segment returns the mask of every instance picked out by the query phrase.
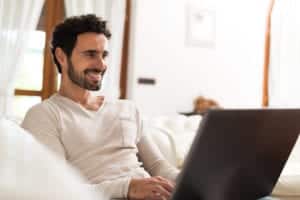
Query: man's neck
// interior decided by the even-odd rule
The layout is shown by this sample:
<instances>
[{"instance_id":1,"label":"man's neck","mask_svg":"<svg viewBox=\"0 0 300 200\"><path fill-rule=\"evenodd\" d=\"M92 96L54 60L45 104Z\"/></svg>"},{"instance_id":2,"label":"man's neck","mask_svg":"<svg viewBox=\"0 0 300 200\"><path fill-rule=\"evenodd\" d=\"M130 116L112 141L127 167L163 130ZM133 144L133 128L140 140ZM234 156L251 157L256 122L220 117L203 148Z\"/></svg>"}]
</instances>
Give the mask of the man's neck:
<instances>
[{"instance_id":1,"label":"man's neck","mask_svg":"<svg viewBox=\"0 0 300 200\"><path fill-rule=\"evenodd\" d=\"M102 104L104 99L104 97L100 96L93 96L90 91L82 88L72 83L64 82L62 80L62 83L58 92L60 95L70 99L75 102L81 105L86 108L86 109L95 111L99 109L99 108Z\"/></svg>"},{"instance_id":2,"label":"man's neck","mask_svg":"<svg viewBox=\"0 0 300 200\"><path fill-rule=\"evenodd\" d=\"M77 103L84 104L87 102L90 95L90 91L80 88L74 85L70 85L66 86L67 85L62 84L58 92L59 94L72 100Z\"/></svg>"}]
</instances>

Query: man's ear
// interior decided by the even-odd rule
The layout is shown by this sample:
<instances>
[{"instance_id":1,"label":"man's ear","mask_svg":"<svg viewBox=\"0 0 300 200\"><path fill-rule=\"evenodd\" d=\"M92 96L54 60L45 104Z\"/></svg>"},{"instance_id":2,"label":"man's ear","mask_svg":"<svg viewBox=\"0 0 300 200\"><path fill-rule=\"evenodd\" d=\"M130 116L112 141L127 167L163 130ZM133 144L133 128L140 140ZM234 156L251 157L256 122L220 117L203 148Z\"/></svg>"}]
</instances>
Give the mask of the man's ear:
<instances>
[{"instance_id":1,"label":"man's ear","mask_svg":"<svg viewBox=\"0 0 300 200\"><path fill-rule=\"evenodd\" d=\"M63 50L59 47L58 46L55 50L55 54L56 58L60 65L61 65L62 69L65 68L66 68L67 64L68 64L67 61L67 56Z\"/></svg>"}]
</instances>

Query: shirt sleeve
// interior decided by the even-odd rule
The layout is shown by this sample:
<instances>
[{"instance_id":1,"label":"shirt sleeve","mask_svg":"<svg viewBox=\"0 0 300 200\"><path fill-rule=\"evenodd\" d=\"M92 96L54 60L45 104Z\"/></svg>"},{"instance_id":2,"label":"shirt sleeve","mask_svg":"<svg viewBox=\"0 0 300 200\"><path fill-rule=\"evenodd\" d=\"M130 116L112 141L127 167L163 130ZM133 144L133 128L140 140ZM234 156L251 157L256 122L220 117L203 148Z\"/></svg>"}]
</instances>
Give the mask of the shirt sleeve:
<instances>
[{"instance_id":1,"label":"shirt sleeve","mask_svg":"<svg viewBox=\"0 0 300 200\"><path fill-rule=\"evenodd\" d=\"M61 144L59 129L58 121L59 121L53 112L45 107L45 105L39 104L39 105L32 107L27 113L23 121L21 126L26 130L33 135L35 139L37 139L40 143L44 145L58 156L64 160L66 159L66 156L64 148L62 142Z\"/></svg>"},{"instance_id":2,"label":"shirt sleeve","mask_svg":"<svg viewBox=\"0 0 300 200\"><path fill-rule=\"evenodd\" d=\"M122 177L124 178L120 178L112 180L107 180L97 184L91 185L91 187L95 188L96 191L105 194L110 198L108 199L127 199L128 197L128 192L129 186L131 179L130 177Z\"/></svg>"},{"instance_id":3,"label":"shirt sleeve","mask_svg":"<svg viewBox=\"0 0 300 200\"><path fill-rule=\"evenodd\" d=\"M157 146L148 135L149 134L145 125L143 125L140 115L138 111L136 111L136 115L138 126L138 144L137 142L138 154L140 159L143 164L144 168L149 172L151 176L161 176L174 182L175 182L177 177L179 173L179 170L175 167L170 164L164 157Z\"/></svg>"},{"instance_id":4,"label":"shirt sleeve","mask_svg":"<svg viewBox=\"0 0 300 200\"><path fill-rule=\"evenodd\" d=\"M176 178L179 172L177 168L173 166L165 159L156 145L145 133L141 138L138 144L138 150L140 158L145 168L151 175L152 176L161 176L170 180L174 182L176 181Z\"/></svg>"}]
</instances>

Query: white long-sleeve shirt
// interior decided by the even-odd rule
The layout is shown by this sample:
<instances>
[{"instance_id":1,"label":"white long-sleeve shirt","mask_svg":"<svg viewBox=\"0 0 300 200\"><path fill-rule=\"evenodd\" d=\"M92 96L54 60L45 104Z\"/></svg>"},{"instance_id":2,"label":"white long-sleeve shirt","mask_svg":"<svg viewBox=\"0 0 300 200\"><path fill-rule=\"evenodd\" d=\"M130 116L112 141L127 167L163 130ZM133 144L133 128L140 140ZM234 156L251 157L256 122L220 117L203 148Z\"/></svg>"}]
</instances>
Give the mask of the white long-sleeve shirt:
<instances>
[{"instance_id":1,"label":"white long-sleeve shirt","mask_svg":"<svg viewBox=\"0 0 300 200\"><path fill-rule=\"evenodd\" d=\"M142 125L137 109L131 102L124 100L118 100L114 102L104 102L98 111L91 111L86 109L82 106L68 98L55 94L50 98L35 106L29 110L21 126L30 132L43 144L62 158L66 160L83 174L91 184L105 192L113 198L127 198L128 188L131 178L144 178L159 175L174 181L179 171L166 162L155 145L148 138Z\"/></svg>"}]
</instances>

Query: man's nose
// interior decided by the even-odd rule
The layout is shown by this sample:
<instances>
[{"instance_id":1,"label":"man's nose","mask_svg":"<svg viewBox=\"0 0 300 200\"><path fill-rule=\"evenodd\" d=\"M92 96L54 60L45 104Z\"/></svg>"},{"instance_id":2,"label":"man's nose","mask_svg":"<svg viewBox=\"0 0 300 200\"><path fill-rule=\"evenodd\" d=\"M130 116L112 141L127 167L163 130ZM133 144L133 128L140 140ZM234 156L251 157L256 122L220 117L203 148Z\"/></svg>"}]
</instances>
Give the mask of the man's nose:
<instances>
[{"instance_id":1,"label":"man's nose","mask_svg":"<svg viewBox=\"0 0 300 200\"><path fill-rule=\"evenodd\" d=\"M97 61L96 62L97 69L98 67L101 71L102 70L106 69L107 65L105 59L101 57L98 57Z\"/></svg>"}]
</instances>

